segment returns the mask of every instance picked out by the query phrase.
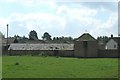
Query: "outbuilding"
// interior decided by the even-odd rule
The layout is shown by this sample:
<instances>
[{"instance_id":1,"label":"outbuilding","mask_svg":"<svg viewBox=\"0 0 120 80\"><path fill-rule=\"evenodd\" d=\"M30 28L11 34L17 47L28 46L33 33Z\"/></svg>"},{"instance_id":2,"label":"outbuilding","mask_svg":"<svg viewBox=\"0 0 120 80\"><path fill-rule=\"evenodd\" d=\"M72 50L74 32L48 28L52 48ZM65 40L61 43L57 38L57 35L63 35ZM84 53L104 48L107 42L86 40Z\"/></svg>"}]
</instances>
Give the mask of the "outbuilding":
<instances>
[{"instance_id":1,"label":"outbuilding","mask_svg":"<svg viewBox=\"0 0 120 80\"><path fill-rule=\"evenodd\" d=\"M77 57L97 57L98 43L98 41L88 33L84 33L84 34L80 36L80 37L75 40L74 45L74 56Z\"/></svg>"}]
</instances>

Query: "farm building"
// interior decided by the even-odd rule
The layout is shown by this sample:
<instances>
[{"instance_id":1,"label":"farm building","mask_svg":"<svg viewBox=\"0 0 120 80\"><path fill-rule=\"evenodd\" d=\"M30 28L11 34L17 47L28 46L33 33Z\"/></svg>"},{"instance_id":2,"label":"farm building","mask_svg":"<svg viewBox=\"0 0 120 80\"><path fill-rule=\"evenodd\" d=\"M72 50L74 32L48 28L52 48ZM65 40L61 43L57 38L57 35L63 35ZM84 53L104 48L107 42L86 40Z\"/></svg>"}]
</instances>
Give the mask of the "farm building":
<instances>
[{"instance_id":1,"label":"farm building","mask_svg":"<svg viewBox=\"0 0 120 80\"><path fill-rule=\"evenodd\" d=\"M22 53L31 54L37 54L46 53L48 55L63 56L73 56L73 48L74 44L59 44L53 43L55 44L51 43L52 44L48 43L50 44L45 43L43 44L44 43L39 44L41 43L37 44L30 44L26 43L22 44L18 43L15 43L11 44L9 48L8 47L9 53L13 55L14 53L14 55L17 54L24 54Z\"/></svg>"},{"instance_id":2,"label":"farm building","mask_svg":"<svg viewBox=\"0 0 120 80\"><path fill-rule=\"evenodd\" d=\"M119 46L120 44L120 37L113 37L113 36L112 34L110 38L105 45L104 49L99 49L98 52L98 56L101 57L120 57L120 53L119 55L120 50L119 52L120 48Z\"/></svg>"},{"instance_id":3,"label":"farm building","mask_svg":"<svg viewBox=\"0 0 120 80\"><path fill-rule=\"evenodd\" d=\"M8 45L12 44L13 43L18 43L18 40L14 38L8 38ZM3 38L2 43L3 46L7 46L7 38Z\"/></svg>"},{"instance_id":4,"label":"farm building","mask_svg":"<svg viewBox=\"0 0 120 80\"><path fill-rule=\"evenodd\" d=\"M9 46L13 43L18 43L18 40L14 38L8 38L8 44L7 42L7 38L2 38L2 52L7 53L7 50Z\"/></svg>"},{"instance_id":5,"label":"farm building","mask_svg":"<svg viewBox=\"0 0 120 80\"><path fill-rule=\"evenodd\" d=\"M120 41L118 41L120 38L120 37L115 37L111 38L107 43L106 42L105 49L118 49L118 42Z\"/></svg>"},{"instance_id":6,"label":"farm building","mask_svg":"<svg viewBox=\"0 0 120 80\"><path fill-rule=\"evenodd\" d=\"M11 46L7 49L10 50L73 50L73 44L16 44L15 43L11 44Z\"/></svg>"},{"instance_id":7,"label":"farm building","mask_svg":"<svg viewBox=\"0 0 120 80\"><path fill-rule=\"evenodd\" d=\"M13 43L9 46L8 51L9 49L9 55L26 55L30 54L35 55L39 55L43 54L45 55L56 56L71 57L118 57L118 50L114 49L116 50L110 50L100 49L99 46L98 41L88 33L85 33L83 34L74 41L74 43L50 43L39 41L37 42L39 43L34 43L34 40L33 42L23 43Z\"/></svg>"},{"instance_id":8,"label":"farm building","mask_svg":"<svg viewBox=\"0 0 120 80\"><path fill-rule=\"evenodd\" d=\"M74 44L74 48L75 52L74 53L75 57L97 57L97 54L98 44L97 40L88 33L85 33L78 38L76 40Z\"/></svg>"}]
</instances>

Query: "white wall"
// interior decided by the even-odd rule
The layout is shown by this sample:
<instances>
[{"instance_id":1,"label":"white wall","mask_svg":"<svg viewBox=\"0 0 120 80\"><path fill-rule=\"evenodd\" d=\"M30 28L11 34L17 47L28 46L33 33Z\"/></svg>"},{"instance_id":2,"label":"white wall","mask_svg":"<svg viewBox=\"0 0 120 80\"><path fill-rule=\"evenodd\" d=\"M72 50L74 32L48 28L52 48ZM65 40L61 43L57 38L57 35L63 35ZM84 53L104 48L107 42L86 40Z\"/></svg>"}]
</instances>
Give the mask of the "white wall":
<instances>
[{"instance_id":1,"label":"white wall","mask_svg":"<svg viewBox=\"0 0 120 80\"><path fill-rule=\"evenodd\" d=\"M117 49L118 45L117 42L116 42L112 39L108 41L105 47L105 49Z\"/></svg>"}]
</instances>

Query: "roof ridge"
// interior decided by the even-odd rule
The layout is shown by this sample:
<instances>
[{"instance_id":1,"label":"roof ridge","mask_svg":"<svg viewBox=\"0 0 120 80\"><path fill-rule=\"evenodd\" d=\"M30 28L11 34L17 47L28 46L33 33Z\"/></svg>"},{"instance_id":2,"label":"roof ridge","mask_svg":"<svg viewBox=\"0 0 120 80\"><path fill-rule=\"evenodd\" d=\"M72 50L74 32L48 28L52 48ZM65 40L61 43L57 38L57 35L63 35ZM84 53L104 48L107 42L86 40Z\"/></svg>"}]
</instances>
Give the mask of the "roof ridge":
<instances>
[{"instance_id":1,"label":"roof ridge","mask_svg":"<svg viewBox=\"0 0 120 80\"><path fill-rule=\"evenodd\" d=\"M79 41L77 40L82 41L80 40L84 41L82 40L89 40L89 41L93 40L91 41L96 40L95 38L88 33L85 33L83 34L75 40ZM88 37L87 38L87 36L88 36Z\"/></svg>"}]
</instances>

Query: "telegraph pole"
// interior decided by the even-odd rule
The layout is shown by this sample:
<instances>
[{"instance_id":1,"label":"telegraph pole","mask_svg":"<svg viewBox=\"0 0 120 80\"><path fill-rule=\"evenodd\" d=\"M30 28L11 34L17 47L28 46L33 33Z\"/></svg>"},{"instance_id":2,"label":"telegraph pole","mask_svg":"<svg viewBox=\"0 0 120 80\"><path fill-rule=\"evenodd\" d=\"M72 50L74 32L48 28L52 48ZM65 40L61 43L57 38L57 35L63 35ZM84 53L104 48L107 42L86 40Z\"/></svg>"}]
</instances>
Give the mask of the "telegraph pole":
<instances>
[{"instance_id":1,"label":"telegraph pole","mask_svg":"<svg viewBox=\"0 0 120 80\"><path fill-rule=\"evenodd\" d=\"M7 24L7 55L8 53L8 28L9 24Z\"/></svg>"}]
</instances>

